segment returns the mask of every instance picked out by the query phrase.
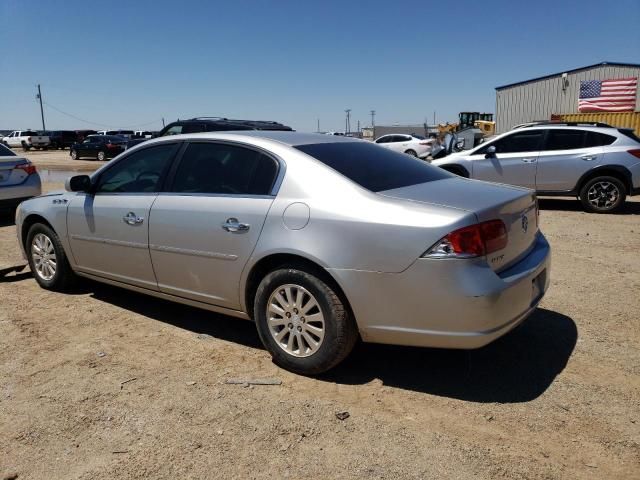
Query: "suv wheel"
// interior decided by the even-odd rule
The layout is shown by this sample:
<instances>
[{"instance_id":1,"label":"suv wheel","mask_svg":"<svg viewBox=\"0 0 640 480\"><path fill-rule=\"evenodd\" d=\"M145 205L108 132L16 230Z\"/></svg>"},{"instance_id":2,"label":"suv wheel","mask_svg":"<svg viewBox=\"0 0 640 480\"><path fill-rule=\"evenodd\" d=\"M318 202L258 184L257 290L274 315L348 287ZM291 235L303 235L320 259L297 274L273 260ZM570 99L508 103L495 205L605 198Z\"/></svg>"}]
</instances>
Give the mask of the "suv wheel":
<instances>
[{"instance_id":1,"label":"suv wheel","mask_svg":"<svg viewBox=\"0 0 640 480\"><path fill-rule=\"evenodd\" d=\"M618 178L607 176L602 176L591 179L585 183L580 192L580 199L586 211L597 213L609 213L617 211L624 204L626 197L626 190L624 185Z\"/></svg>"},{"instance_id":2,"label":"suv wheel","mask_svg":"<svg viewBox=\"0 0 640 480\"><path fill-rule=\"evenodd\" d=\"M99 151L97 155L97 159L100 161L105 161L106 159L106 153L103 151Z\"/></svg>"},{"instance_id":3,"label":"suv wheel","mask_svg":"<svg viewBox=\"0 0 640 480\"><path fill-rule=\"evenodd\" d=\"M74 279L74 274L69 264L64 250L56 233L49 226L39 223L35 223L30 229L27 236L26 248L30 267L37 282L41 287L49 290L64 291L70 287Z\"/></svg>"},{"instance_id":4,"label":"suv wheel","mask_svg":"<svg viewBox=\"0 0 640 480\"><path fill-rule=\"evenodd\" d=\"M346 358L353 348L358 338L357 328L347 309L336 293L324 282L312 274L295 268L281 268L270 273L261 281L256 293L254 305L254 315L259 335L265 347L271 354L275 363L288 370L305 375L320 374L332 368Z\"/></svg>"},{"instance_id":5,"label":"suv wheel","mask_svg":"<svg viewBox=\"0 0 640 480\"><path fill-rule=\"evenodd\" d=\"M78 152L76 150L72 149L70 152L70 155L73 160L78 160L80 158Z\"/></svg>"}]
</instances>

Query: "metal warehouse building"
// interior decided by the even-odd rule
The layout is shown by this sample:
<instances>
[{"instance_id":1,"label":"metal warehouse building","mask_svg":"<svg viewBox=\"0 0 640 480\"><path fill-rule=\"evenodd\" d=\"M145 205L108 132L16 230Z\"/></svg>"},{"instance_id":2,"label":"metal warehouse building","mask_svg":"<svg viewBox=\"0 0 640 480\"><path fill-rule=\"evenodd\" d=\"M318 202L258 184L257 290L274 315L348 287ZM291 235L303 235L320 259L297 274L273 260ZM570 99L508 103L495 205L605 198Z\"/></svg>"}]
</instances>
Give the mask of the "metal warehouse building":
<instances>
[{"instance_id":1,"label":"metal warehouse building","mask_svg":"<svg viewBox=\"0 0 640 480\"><path fill-rule=\"evenodd\" d=\"M519 124L539 120L550 120L552 115L578 113L578 103L581 81L614 79L621 78L640 77L640 64L634 64L603 62L597 64L507 85L496 87L496 133L502 133ZM637 91L635 112L640 110Z\"/></svg>"}]
</instances>

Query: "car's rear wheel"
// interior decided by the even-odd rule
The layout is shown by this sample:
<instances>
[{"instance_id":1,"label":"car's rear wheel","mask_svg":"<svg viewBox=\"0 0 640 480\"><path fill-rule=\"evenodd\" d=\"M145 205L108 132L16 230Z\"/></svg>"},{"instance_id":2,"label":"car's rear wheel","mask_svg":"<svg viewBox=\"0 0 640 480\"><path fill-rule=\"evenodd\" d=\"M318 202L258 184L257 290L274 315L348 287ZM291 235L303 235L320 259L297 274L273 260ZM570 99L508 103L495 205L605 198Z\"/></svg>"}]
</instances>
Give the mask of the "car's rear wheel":
<instances>
[{"instance_id":1,"label":"car's rear wheel","mask_svg":"<svg viewBox=\"0 0 640 480\"><path fill-rule=\"evenodd\" d=\"M585 183L580 192L580 199L586 211L596 213L610 213L619 210L624 204L626 197L626 189L622 181L614 177L608 176L604 176L591 179Z\"/></svg>"},{"instance_id":2,"label":"car's rear wheel","mask_svg":"<svg viewBox=\"0 0 640 480\"><path fill-rule=\"evenodd\" d=\"M318 277L301 269L291 268L282 268L269 273L260 283L256 293L254 305L254 315L259 335L263 343L272 356L275 363L286 369L300 374L309 375L320 374L332 368L346 358L353 348L358 338L357 329L348 309L333 289Z\"/></svg>"},{"instance_id":3,"label":"car's rear wheel","mask_svg":"<svg viewBox=\"0 0 640 480\"><path fill-rule=\"evenodd\" d=\"M70 152L70 155L73 160L78 160L80 158L78 152L76 150L72 149Z\"/></svg>"},{"instance_id":4,"label":"car's rear wheel","mask_svg":"<svg viewBox=\"0 0 640 480\"><path fill-rule=\"evenodd\" d=\"M410 150L405 151L405 153L412 156L417 157L417 152L413 150L410 149Z\"/></svg>"},{"instance_id":5,"label":"car's rear wheel","mask_svg":"<svg viewBox=\"0 0 640 480\"><path fill-rule=\"evenodd\" d=\"M64 250L57 235L51 228L44 224L36 223L30 228L27 236L26 247L30 267L38 284L43 288L50 290L61 291L67 290L73 282L75 276L69 264Z\"/></svg>"},{"instance_id":6,"label":"car's rear wheel","mask_svg":"<svg viewBox=\"0 0 640 480\"><path fill-rule=\"evenodd\" d=\"M27 144L24 142L23 141L21 145L24 151L29 151L31 147Z\"/></svg>"},{"instance_id":7,"label":"car's rear wheel","mask_svg":"<svg viewBox=\"0 0 640 480\"><path fill-rule=\"evenodd\" d=\"M97 155L97 159L100 161L102 161L106 160L106 152L102 151L99 151Z\"/></svg>"}]
</instances>

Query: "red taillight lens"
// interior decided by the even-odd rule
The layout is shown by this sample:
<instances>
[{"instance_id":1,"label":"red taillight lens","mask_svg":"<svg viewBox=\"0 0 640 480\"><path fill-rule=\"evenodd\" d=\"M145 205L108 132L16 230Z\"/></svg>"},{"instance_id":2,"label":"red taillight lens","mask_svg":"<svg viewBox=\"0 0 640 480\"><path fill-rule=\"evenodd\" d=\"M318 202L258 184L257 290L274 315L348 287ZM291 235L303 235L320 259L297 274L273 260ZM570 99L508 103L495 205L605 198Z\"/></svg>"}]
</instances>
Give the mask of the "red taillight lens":
<instances>
[{"instance_id":1,"label":"red taillight lens","mask_svg":"<svg viewBox=\"0 0 640 480\"><path fill-rule=\"evenodd\" d=\"M638 158L640 158L640 149L631 149L633 150L628 150L628 154L629 153L634 156Z\"/></svg>"},{"instance_id":2,"label":"red taillight lens","mask_svg":"<svg viewBox=\"0 0 640 480\"><path fill-rule=\"evenodd\" d=\"M13 168L18 169L25 171L27 175L30 175L36 173L36 167L32 164L21 164L23 165L18 165Z\"/></svg>"},{"instance_id":3,"label":"red taillight lens","mask_svg":"<svg viewBox=\"0 0 640 480\"><path fill-rule=\"evenodd\" d=\"M107 146L106 147L110 149L113 148L118 148L121 146L117 144L113 144L109 143L105 145Z\"/></svg>"},{"instance_id":4,"label":"red taillight lens","mask_svg":"<svg viewBox=\"0 0 640 480\"><path fill-rule=\"evenodd\" d=\"M472 257L483 256L505 248L508 242L508 237L505 224L502 220L492 220L456 230L447 235L429 250L424 256L429 257Z\"/></svg>"}]
</instances>

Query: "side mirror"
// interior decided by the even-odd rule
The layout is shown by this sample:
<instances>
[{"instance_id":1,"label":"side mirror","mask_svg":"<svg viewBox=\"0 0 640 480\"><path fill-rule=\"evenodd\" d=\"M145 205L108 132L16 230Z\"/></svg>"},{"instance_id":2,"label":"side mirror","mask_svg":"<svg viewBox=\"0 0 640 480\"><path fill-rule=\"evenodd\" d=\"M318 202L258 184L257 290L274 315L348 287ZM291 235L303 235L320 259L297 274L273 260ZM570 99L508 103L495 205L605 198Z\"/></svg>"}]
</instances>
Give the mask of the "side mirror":
<instances>
[{"instance_id":1,"label":"side mirror","mask_svg":"<svg viewBox=\"0 0 640 480\"><path fill-rule=\"evenodd\" d=\"M493 146L489 146L486 150L485 158L496 158L496 147L492 145Z\"/></svg>"},{"instance_id":2,"label":"side mirror","mask_svg":"<svg viewBox=\"0 0 640 480\"><path fill-rule=\"evenodd\" d=\"M91 178L87 175L77 175L67 179L65 182L65 190L72 192L83 192L88 193L91 189Z\"/></svg>"}]
</instances>

